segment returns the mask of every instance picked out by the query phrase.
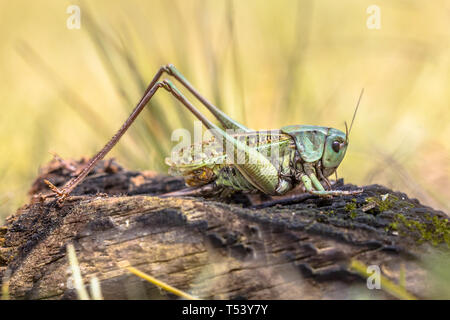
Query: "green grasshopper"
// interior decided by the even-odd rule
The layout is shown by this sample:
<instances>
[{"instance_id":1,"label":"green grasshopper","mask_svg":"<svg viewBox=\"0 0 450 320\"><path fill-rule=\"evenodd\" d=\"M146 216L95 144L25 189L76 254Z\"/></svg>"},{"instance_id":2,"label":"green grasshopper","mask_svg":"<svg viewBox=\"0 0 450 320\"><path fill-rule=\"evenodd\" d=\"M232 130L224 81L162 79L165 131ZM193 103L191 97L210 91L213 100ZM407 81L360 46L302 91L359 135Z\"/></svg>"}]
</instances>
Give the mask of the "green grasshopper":
<instances>
[{"instance_id":1,"label":"green grasshopper","mask_svg":"<svg viewBox=\"0 0 450 320\"><path fill-rule=\"evenodd\" d=\"M154 95L158 89L162 88L168 91L202 122L214 135L211 140L203 142L204 152L201 157L195 157L196 147L192 147L181 151L189 155L180 159L167 159L170 174L183 176L189 188L167 194L165 196L200 195L228 195L236 191L259 192L269 195L283 195L300 185L304 191L314 195L326 197L360 193L362 190L345 191L341 190L332 190L328 177L334 173L344 157L348 146L349 131L346 124L346 133L333 128L305 125L297 125L285 126L279 130L263 131L252 130L232 119L202 96L198 92L172 64L160 68L150 83L143 96L124 124L103 148L86 165L77 176L68 181L62 188L58 188L48 181L44 180L56 195L59 203L63 203L73 190L88 174L99 160L103 159L119 140ZM167 79L160 81L161 76L165 73L174 78L196 97L213 115L222 125L222 129L210 121ZM205 153L216 150L212 141L220 140L233 147L223 152L216 152L213 156L205 157ZM235 158L238 153L244 161L234 162L229 160ZM238 134L229 134L223 130L239 130ZM269 152L276 144L277 153ZM350 130L357 110L357 106L351 123Z\"/></svg>"}]
</instances>

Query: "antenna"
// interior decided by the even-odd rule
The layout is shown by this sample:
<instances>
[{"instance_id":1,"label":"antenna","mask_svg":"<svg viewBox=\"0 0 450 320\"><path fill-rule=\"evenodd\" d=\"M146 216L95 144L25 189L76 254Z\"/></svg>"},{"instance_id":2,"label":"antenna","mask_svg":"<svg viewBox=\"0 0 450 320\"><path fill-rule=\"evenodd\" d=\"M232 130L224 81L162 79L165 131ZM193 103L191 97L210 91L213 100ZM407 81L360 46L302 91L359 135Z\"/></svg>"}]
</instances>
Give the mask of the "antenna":
<instances>
[{"instance_id":1,"label":"antenna","mask_svg":"<svg viewBox=\"0 0 450 320\"><path fill-rule=\"evenodd\" d=\"M350 128L348 132L347 139L348 141L348 137L351 131L355 117L359 107L360 103L362 97L364 92L364 88L362 88L357 104L355 109L351 123Z\"/></svg>"}]
</instances>

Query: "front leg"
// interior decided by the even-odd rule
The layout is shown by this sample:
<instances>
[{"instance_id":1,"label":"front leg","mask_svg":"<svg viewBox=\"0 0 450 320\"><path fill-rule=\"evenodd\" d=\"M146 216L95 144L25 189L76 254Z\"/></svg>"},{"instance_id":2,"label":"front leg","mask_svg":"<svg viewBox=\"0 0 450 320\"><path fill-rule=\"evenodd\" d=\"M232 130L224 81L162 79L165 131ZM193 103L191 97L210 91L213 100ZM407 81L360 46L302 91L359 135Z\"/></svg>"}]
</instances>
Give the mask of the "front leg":
<instances>
[{"instance_id":1,"label":"front leg","mask_svg":"<svg viewBox=\"0 0 450 320\"><path fill-rule=\"evenodd\" d=\"M316 169L316 173L319 179L325 183L326 184L326 188L327 190L331 190L332 187L330 182L327 177L324 176L322 170L322 164L320 160L318 161L317 162L315 167Z\"/></svg>"},{"instance_id":2,"label":"front leg","mask_svg":"<svg viewBox=\"0 0 450 320\"><path fill-rule=\"evenodd\" d=\"M303 183L307 192L311 194L316 195L323 197L327 197L347 195L352 195L361 193L364 191L361 189L349 191L343 190L325 190L324 188L316 176L315 173L314 167L312 163L303 163L304 173L301 177Z\"/></svg>"}]
</instances>

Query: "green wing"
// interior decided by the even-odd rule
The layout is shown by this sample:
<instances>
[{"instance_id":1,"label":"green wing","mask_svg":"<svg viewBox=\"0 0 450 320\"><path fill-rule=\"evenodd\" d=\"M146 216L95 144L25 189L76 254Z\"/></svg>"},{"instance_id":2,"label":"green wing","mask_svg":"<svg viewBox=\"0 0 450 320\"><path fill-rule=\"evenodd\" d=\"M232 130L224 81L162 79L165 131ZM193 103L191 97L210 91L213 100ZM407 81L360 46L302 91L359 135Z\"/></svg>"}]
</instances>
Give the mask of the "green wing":
<instances>
[{"instance_id":1,"label":"green wing","mask_svg":"<svg viewBox=\"0 0 450 320\"><path fill-rule=\"evenodd\" d=\"M185 176L197 170L204 168L214 169L222 166L231 164L223 147L214 137L209 140L196 144L191 145L185 149L181 149L177 155L172 155L172 158L166 158L166 163L169 167L169 174L176 176ZM233 137L262 152L268 156L271 156L270 151L273 146L277 144L278 148L295 147L290 136L278 131L252 131L233 135Z\"/></svg>"}]
</instances>

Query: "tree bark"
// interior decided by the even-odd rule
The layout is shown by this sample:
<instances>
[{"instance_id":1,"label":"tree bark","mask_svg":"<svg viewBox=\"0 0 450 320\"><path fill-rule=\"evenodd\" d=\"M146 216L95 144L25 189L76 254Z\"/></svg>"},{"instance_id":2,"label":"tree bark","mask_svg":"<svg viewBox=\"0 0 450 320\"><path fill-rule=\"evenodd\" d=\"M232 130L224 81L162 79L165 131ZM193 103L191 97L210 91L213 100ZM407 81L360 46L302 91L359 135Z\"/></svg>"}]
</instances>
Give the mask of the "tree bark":
<instances>
[{"instance_id":1,"label":"tree bark","mask_svg":"<svg viewBox=\"0 0 450 320\"><path fill-rule=\"evenodd\" d=\"M74 244L84 282L88 285L92 276L99 278L104 299L172 299L176 297L129 273L124 267L133 266L177 288L204 299L349 299L361 297L393 299L393 294L385 290L368 290L365 277L350 266L356 259L366 265L378 265L383 276L397 283L403 271L406 276L406 290L419 298L426 298L429 291L428 272L422 258L431 252L441 254L448 253L445 230L435 230L428 214L442 221L449 219L446 214L425 206L403 194L378 185L365 186L363 194L326 199L309 196L302 201L295 201L288 197L276 206L267 198L250 197L240 194L226 200L185 197L181 198L159 198L160 194L181 189L185 185L181 179L148 172L128 171L111 160L101 162L79 187L74 190L73 197L59 207L53 199L40 200L39 193L49 193L42 179L47 179L61 186L83 162L55 160L42 169L30 191L31 201L8 218L5 225L0 228L0 278L10 273L9 292L12 299L77 299L76 292L70 285L69 265L66 256L66 246L70 243ZM411 221L416 221L432 232L431 236L422 234L399 220L399 214ZM356 188L351 185L343 185L343 189Z\"/></svg>"}]
</instances>

